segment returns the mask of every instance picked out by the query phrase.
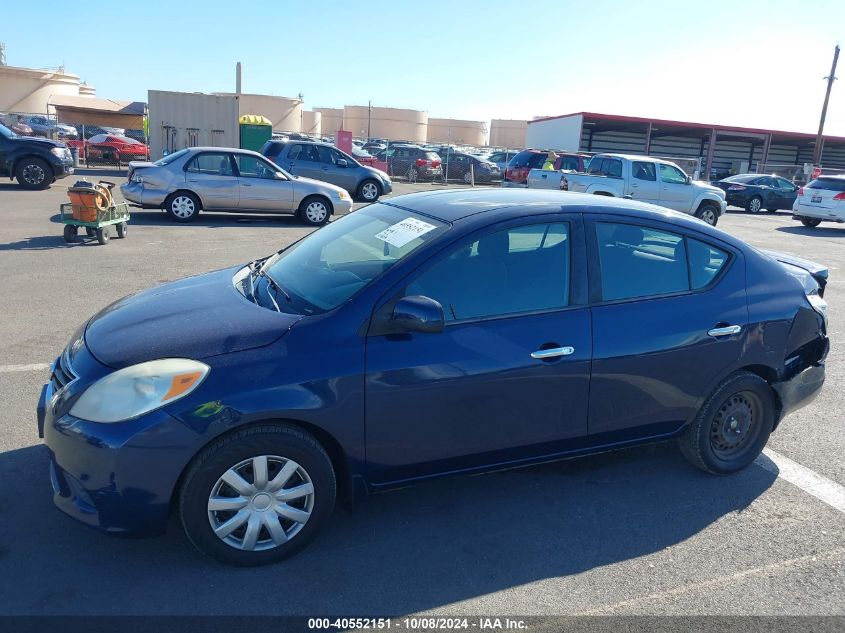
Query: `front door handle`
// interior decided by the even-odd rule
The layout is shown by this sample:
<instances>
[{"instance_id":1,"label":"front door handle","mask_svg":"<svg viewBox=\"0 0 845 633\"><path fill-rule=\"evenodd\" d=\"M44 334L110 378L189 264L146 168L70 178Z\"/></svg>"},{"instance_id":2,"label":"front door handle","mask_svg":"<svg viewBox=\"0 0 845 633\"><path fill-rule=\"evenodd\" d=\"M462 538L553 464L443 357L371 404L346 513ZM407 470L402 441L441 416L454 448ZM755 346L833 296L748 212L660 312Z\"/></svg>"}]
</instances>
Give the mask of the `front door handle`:
<instances>
[{"instance_id":1,"label":"front door handle","mask_svg":"<svg viewBox=\"0 0 845 633\"><path fill-rule=\"evenodd\" d=\"M712 329L707 332L709 336L716 338L721 337L733 335L740 333L742 328L740 325L729 325L731 326L717 327Z\"/></svg>"},{"instance_id":2,"label":"front door handle","mask_svg":"<svg viewBox=\"0 0 845 633\"><path fill-rule=\"evenodd\" d=\"M538 350L531 353L530 356L535 359L544 360L564 356L570 355L574 353L574 347L568 346Z\"/></svg>"}]
</instances>

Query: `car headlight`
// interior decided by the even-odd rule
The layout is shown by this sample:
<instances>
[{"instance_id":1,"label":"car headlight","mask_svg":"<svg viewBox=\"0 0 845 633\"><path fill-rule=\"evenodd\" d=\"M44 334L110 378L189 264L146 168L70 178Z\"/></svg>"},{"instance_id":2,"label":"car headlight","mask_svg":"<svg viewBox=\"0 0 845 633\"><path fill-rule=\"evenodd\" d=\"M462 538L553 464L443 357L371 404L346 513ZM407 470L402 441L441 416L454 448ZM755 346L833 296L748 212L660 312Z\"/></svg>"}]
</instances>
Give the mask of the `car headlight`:
<instances>
[{"instance_id":1,"label":"car headlight","mask_svg":"<svg viewBox=\"0 0 845 633\"><path fill-rule=\"evenodd\" d=\"M69 413L76 417L93 422L110 423L119 422L138 417L188 395L201 384L210 371L209 365L190 359L172 358L145 362L118 370L102 378L89 387L73 405Z\"/></svg>"},{"instance_id":2,"label":"car headlight","mask_svg":"<svg viewBox=\"0 0 845 633\"><path fill-rule=\"evenodd\" d=\"M130 182L135 183L143 183L143 179L141 175L133 175L131 179L130 178Z\"/></svg>"},{"instance_id":3,"label":"car headlight","mask_svg":"<svg viewBox=\"0 0 845 633\"><path fill-rule=\"evenodd\" d=\"M338 192L338 196L341 200L350 199L352 199L351 198L347 191L343 190L342 190Z\"/></svg>"},{"instance_id":4,"label":"car headlight","mask_svg":"<svg viewBox=\"0 0 845 633\"><path fill-rule=\"evenodd\" d=\"M68 152L69 151L65 148L59 147L55 147L50 150L52 154L59 158L65 158Z\"/></svg>"}]
</instances>

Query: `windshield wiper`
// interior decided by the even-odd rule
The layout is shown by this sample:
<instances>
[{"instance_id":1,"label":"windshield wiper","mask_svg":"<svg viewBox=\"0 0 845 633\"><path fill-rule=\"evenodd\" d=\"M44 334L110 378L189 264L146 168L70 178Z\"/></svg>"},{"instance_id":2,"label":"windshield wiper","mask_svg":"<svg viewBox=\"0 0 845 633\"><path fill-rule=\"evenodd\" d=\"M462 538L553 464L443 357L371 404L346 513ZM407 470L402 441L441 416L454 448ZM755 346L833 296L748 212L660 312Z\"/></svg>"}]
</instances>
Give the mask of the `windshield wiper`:
<instances>
[{"instance_id":1,"label":"windshield wiper","mask_svg":"<svg viewBox=\"0 0 845 633\"><path fill-rule=\"evenodd\" d=\"M254 274L265 277L268 282L268 286L272 286L275 290L283 295L288 303L292 302L292 298L277 281L264 270L267 259L263 264L254 266L252 262L250 265L250 269ZM280 310L274 298L271 295L271 299L279 312Z\"/></svg>"}]
</instances>

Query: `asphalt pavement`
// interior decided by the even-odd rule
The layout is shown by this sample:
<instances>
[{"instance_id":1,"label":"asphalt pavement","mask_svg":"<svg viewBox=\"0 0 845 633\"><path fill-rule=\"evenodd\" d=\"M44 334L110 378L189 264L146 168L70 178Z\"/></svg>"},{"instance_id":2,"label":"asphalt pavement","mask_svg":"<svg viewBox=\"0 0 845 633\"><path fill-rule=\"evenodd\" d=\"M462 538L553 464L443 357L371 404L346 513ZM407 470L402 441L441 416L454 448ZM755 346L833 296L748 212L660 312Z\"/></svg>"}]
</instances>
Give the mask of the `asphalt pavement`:
<instances>
[{"instance_id":1,"label":"asphalt pavement","mask_svg":"<svg viewBox=\"0 0 845 633\"><path fill-rule=\"evenodd\" d=\"M426 612L461 615L620 614L845 614L845 506L838 503L845 490L845 437L842 414L845 397L845 224L806 229L783 212L753 216L737 211L722 218L719 226L757 246L795 253L828 264L831 351L825 388L815 403L788 417L769 441L770 452L737 476L713 477L689 467L672 444L648 446L569 461L487 475L443 480L368 498L353 515L338 509L326 530L303 553L279 565L255 569L230 569L203 557L190 546L176 521L162 538L132 539L106 536L73 521L53 508L46 453L36 434L35 407L46 369L80 323L112 301L148 286L250 260L276 250L312 230L287 217L204 214L193 225L174 225L160 212L133 212L128 238L100 246L94 241L65 245L56 216L68 183L61 182L44 192L26 192L4 181L0 186L0 479L0 614L401 615ZM432 184L397 185L396 194L432 188Z\"/></svg>"}]
</instances>

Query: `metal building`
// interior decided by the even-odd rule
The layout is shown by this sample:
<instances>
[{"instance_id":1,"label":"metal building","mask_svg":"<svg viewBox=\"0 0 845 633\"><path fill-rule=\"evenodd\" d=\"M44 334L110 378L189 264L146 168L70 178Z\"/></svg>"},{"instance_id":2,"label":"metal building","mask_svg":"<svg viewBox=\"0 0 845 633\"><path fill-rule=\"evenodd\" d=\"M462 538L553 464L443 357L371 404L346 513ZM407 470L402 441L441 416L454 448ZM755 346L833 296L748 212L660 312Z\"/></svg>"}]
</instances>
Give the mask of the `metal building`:
<instances>
[{"instance_id":1,"label":"metal building","mask_svg":"<svg viewBox=\"0 0 845 633\"><path fill-rule=\"evenodd\" d=\"M584 112L541 118L528 122L525 145L532 147L589 152L618 152L701 160L701 177L708 175L712 179L743 172L776 173L789 177L812 162L815 140L813 134L710 124ZM820 167L834 171L845 170L845 137L824 136Z\"/></svg>"}]
</instances>

